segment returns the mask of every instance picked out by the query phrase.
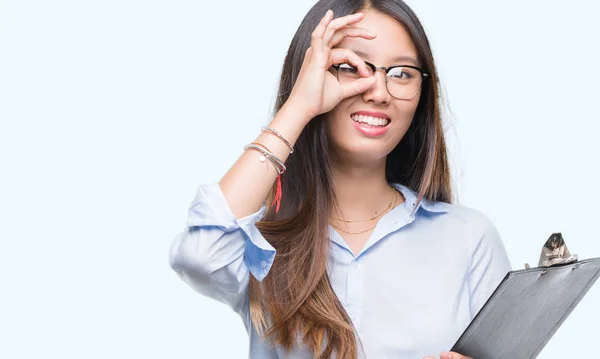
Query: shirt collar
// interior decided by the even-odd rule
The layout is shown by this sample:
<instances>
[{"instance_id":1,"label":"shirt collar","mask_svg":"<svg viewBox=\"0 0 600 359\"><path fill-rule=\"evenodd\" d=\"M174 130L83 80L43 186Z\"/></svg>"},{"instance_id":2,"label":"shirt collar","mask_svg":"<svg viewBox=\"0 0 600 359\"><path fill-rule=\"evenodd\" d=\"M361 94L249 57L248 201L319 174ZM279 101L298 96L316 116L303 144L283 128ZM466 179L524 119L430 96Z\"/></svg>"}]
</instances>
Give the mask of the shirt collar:
<instances>
[{"instance_id":1,"label":"shirt collar","mask_svg":"<svg viewBox=\"0 0 600 359\"><path fill-rule=\"evenodd\" d=\"M418 198L416 193L411 189L403 185L398 183L394 183L393 186L400 191L405 198L405 201L404 205L409 212L413 210L417 204ZM423 198L418 205L421 208L429 212L438 213L444 213L448 212L448 204L443 202L433 202Z\"/></svg>"}]
</instances>

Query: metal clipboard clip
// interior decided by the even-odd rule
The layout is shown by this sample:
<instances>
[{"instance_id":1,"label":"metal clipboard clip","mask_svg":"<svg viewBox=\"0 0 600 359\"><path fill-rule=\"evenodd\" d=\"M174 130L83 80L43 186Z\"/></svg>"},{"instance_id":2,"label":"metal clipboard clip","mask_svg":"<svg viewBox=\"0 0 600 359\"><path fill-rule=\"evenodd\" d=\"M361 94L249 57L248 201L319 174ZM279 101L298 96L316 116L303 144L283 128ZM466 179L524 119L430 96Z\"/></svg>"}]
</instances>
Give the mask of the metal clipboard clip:
<instances>
[{"instance_id":1,"label":"metal clipboard clip","mask_svg":"<svg viewBox=\"0 0 600 359\"><path fill-rule=\"evenodd\" d=\"M572 255L568 249L561 233L553 233L546 242L542 249L538 265L540 267L549 267L562 265L577 262L578 260L578 255ZM528 269L531 267L526 263L524 268Z\"/></svg>"}]
</instances>

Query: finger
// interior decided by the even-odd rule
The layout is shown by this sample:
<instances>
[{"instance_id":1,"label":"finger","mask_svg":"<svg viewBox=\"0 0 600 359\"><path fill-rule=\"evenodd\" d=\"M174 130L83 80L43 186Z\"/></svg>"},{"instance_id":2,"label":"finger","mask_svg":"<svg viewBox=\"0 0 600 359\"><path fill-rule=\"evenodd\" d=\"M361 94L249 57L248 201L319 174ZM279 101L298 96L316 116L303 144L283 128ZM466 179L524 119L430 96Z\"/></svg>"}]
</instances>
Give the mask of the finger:
<instances>
[{"instance_id":1,"label":"finger","mask_svg":"<svg viewBox=\"0 0 600 359\"><path fill-rule=\"evenodd\" d=\"M363 93L373 86L376 82L376 78L372 75L371 77L361 78L354 81L350 83L345 84L341 86L341 100Z\"/></svg>"},{"instance_id":2,"label":"finger","mask_svg":"<svg viewBox=\"0 0 600 359\"><path fill-rule=\"evenodd\" d=\"M374 39L377 35L363 28L355 27L347 27L335 32L333 36L329 42L325 42L324 45L332 48L338 44L346 37L359 37L367 39Z\"/></svg>"},{"instance_id":3,"label":"finger","mask_svg":"<svg viewBox=\"0 0 600 359\"><path fill-rule=\"evenodd\" d=\"M357 23L362 20L364 16L363 13L357 13L335 19L330 22L327 27L323 37L323 43L326 44L330 41L336 31L350 25Z\"/></svg>"},{"instance_id":4,"label":"finger","mask_svg":"<svg viewBox=\"0 0 600 359\"><path fill-rule=\"evenodd\" d=\"M323 37L326 31L329 24L333 18L333 14L332 10L328 10L324 17L321 20L313 32L311 36L311 47L317 51L323 50Z\"/></svg>"},{"instance_id":5,"label":"finger","mask_svg":"<svg viewBox=\"0 0 600 359\"><path fill-rule=\"evenodd\" d=\"M473 359L473 358L465 356L455 352L444 352L440 354L440 359Z\"/></svg>"},{"instance_id":6,"label":"finger","mask_svg":"<svg viewBox=\"0 0 600 359\"><path fill-rule=\"evenodd\" d=\"M364 61L354 52L348 49L337 48L332 50L331 57L333 64L338 64L347 63L357 68L360 74L364 77L369 77L371 74L370 70Z\"/></svg>"},{"instance_id":7,"label":"finger","mask_svg":"<svg viewBox=\"0 0 600 359\"><path fill-rule=\"evenodd\" d=\"M448 353L450 354L449 359L473 359L473 358L465 356L461 354L454 352L452 352Z\"/></svg>"}]
</instances>

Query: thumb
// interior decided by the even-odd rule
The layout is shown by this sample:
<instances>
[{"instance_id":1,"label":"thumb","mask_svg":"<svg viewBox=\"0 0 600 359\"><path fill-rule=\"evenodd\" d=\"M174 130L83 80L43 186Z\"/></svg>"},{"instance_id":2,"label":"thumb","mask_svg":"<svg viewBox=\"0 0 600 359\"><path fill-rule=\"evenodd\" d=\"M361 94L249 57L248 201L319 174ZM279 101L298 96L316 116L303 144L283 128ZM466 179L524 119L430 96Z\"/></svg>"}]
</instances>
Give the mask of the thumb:
<instances>
[{"instance_id":1,"label":"thumb","mask_svg":"<svg viewBox=\"0 0 600 359\"><path fill-rule=\"evenodd\" d=\"M349 97L357 95L364 92L374 85L377 79L373 76L369 76L371 77L361 78L356 80L350 83L344 84L341 89L341 94L342 100Z\"/></svg>"}]
</instances>

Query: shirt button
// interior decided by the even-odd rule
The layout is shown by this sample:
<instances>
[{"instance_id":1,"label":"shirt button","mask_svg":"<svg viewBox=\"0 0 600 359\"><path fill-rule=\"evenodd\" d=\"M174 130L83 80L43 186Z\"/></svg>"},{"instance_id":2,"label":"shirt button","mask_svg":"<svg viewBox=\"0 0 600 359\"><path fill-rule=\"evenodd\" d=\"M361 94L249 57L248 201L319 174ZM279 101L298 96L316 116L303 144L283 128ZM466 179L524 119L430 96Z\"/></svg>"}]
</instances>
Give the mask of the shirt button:
<instances>
[{"instance_id":1,"label":"shirt button","mask_svg":"<svg viewBox=\"0 0 600 359\"><path fill-rule=\"evenodd\" d=\"M353 266L354 268L358 268L358 265L357 261L353 261Z\"/></svg>"},{"instance_id":2,"label":"shirt button","mask_svg":"<svg viewBox=\"0 0 600 359\"><path fill-rule=\"evenodd\" d=\"M262 260L260 264L262 269L266 269L267 265L266 261Z\"/></svg>"}]
</instances>

